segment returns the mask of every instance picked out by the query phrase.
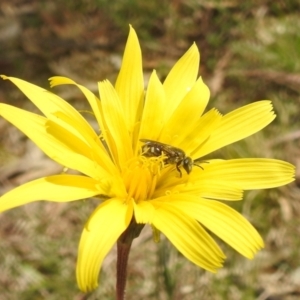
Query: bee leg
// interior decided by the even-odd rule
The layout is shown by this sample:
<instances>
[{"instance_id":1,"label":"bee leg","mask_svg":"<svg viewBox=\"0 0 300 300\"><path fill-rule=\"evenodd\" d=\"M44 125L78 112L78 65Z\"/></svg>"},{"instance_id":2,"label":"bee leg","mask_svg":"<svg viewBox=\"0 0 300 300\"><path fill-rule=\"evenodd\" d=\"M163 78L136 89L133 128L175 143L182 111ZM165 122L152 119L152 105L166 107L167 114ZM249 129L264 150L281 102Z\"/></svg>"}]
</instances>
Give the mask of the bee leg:
<instances>
[{"instance_id":1,"label":"bee leg","mask_svg":"<svg viewBox=\"0 0 300 300\"><path fill-rule=\"evenodd\" d=\"M182 173L179 167L181 164L181 162L178 162L176 165L176 169L177 169L180 175L180 179L182 177Z\"/></svg>"}]
</instances>

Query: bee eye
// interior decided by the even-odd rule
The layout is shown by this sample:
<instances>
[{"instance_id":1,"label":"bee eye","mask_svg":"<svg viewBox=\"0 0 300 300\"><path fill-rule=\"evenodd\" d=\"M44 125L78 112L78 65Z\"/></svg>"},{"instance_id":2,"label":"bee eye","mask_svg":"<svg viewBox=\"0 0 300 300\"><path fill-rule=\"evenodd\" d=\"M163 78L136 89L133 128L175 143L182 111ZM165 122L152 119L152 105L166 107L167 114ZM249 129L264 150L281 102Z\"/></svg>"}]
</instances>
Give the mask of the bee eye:
<instances>
[{"instance_id":1,"label":"bee eye","mask_svg":"<svg viewBox=\"0 0 300 300\"><path fill-rule=\"evenodd\" d=\"M191 158L190 157L186 157L183 161L183 164L182 165L185 170L187 173L188 175L192 170L193 162Z\"/></svg>"}]
</instances>

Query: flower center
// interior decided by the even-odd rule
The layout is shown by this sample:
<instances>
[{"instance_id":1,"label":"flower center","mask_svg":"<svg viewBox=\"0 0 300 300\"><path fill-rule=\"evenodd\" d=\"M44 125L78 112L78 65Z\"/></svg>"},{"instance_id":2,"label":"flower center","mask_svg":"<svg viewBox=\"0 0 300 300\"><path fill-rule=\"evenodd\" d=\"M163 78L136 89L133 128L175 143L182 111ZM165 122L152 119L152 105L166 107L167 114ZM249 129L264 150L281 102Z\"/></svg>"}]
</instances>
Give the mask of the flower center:
<instances>
[{"instance_id":1,"label":"flower center","mask_svg":"<svg viewBox=\"0 0 300 300\"><path fill-rule=\"evenodd\" d=\"M123 180L125 184L127 192L129 198L133 198L137 202L141 200L151 199L151 197L155 189L158 177L160 176L160 171L163 166L163 162L161 157L155 157L147 158L143 156L138 156L140 157L135 157L129 161L128 161L127 165L123 170L122 174Z\"/></svg>"}]
</instances>

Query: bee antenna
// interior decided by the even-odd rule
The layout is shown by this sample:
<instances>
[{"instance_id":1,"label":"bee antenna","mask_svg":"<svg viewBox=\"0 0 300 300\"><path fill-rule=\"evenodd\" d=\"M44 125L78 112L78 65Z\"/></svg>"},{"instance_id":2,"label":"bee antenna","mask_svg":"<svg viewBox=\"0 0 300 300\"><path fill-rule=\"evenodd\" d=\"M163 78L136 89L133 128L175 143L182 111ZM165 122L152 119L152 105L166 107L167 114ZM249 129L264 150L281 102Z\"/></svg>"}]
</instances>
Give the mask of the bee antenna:
<instances>
[{"instance_id":1,"label":"bee antenna","mask_svg":"<svg viewBox=\"0 0 300 300\"><path fill-rule=\"evenodd\" d=\"M203 170L205 169L203 167L199 165L194 163L193 165L198 167L202 169Z\"/></svg>"},{"instance_id":2,"label":"bee antenna","mask_svg":"<svg viewBox=\"0 0 300 300\"><path fill-rule=\"evenodd\" d=\"M201 166L195 163L193 163L193 165L198 167L202 169L203 170L205 169ZM210 163L207 161L201 161L201 163Z\"/></svg>"}]
</instances>

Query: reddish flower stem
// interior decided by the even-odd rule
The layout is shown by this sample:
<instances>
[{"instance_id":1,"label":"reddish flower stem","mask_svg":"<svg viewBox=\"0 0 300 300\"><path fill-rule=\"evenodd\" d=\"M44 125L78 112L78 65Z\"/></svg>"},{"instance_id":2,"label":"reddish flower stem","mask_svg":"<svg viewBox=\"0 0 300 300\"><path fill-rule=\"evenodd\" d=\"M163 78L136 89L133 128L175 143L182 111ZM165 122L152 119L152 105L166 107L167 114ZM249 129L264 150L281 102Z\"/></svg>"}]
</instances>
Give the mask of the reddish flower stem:
<instances>
[{"instance_id":1,"label":"reddish flower stem","mask_svg":"<svg viewBox=\"0 0 300 300\"><path fill-rule=\"evenodd\" d=\"M127 276L127 269L128 261L131 245L126 244L118 241L117 244L117 274L116 295L116 299L119 300L124 300L125 298L125 291Z\"/></svg>"},{"instance_id":2,"label":"reddish flower stem","mask_svg":"<svg viewBox=\"0 0 300 300\"><path fill-rule=\"evenodd\" d=\"M117 242L117 271L116 294L116 300L125 300L125 291L127 276L127 270L128 260L132 242L134 238L138 237L141 231L145 224L137 224L134 218L128 227L122 234L119 238Z\"/></svg>"}]
</instances>

